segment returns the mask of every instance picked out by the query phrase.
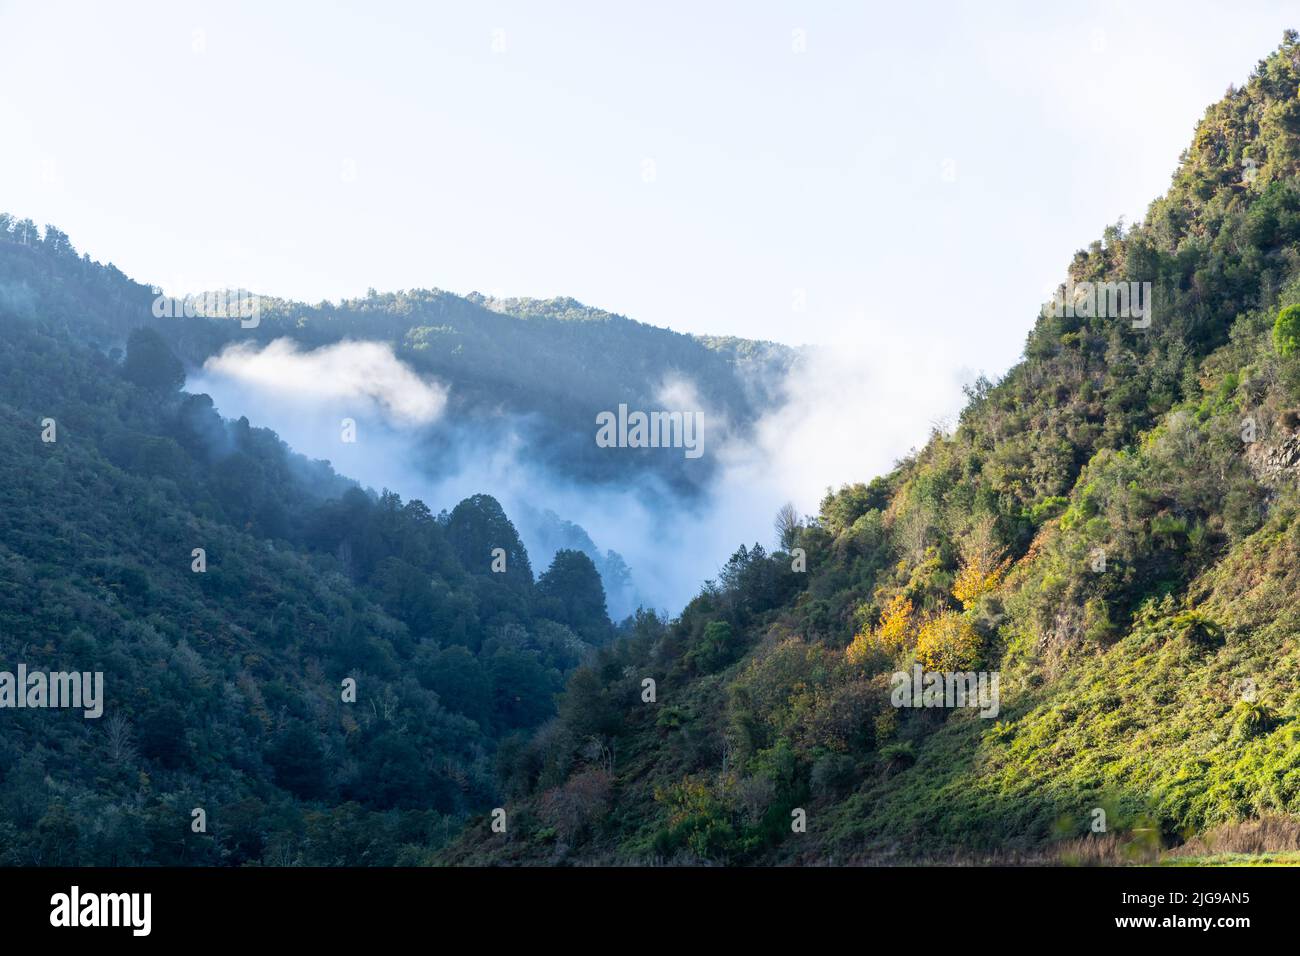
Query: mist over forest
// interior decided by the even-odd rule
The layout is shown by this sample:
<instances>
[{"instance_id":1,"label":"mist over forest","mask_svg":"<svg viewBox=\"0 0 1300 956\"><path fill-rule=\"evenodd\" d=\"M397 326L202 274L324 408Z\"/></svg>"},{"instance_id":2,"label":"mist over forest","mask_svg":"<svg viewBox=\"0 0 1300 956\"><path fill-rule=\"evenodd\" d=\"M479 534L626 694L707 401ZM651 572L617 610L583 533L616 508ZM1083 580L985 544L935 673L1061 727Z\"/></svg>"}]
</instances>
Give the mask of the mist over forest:
<instances>
[{"instance_id":1,"label":"mist over forest","mask_svg":"<svg viewBox=\"0 0 1300 956\"><path fill-rule=\"evenodd\" d=\"M472 306L496 307L494 332L509 331L495 346L521 357L530 346L511 318L541 320L569 341L608 338L611 324L658 346L650 357L606 353L575 372L586 381L555 396L553 379L524 360L505 373L463 367L434 350L460 348L461 331L443 326L431 334L418 311L405 331L390 325L392 341L355 339L351 328L374 328L373 309L405 316L418 293L334 309L329 334L344 337L315 347L290 338L231 341L190 371L186 389L211 395L219 413L275 430L291 447L374 489L389 488L432 502L454 502L488 488L514 519L531 556L544 565L561 546L582 549L597 562L617 621L643 606L675 615L741 543L773 545L772 517L786 501L811 514L836 475L846 479L862 466L883 472L903 450L905 436L925 434L957 400L959 382L939 382L923 408L901 408L851 444L836 436L877 407L888 380L858 390L825 387L849 356L732 339L703 341L644 326L572 302L441 297L444 312L479 318ZM635 408L699 412L708 453L693 461L677 449L598 449L596 415L623 402ZM275 315L306 314L309 329L318 312L303 306L277 303ZM358 442L341 443L338 424L346 417L358 422ZM636 377L613 386L609 365L634 364ZM809 449L843 449L835 460Z\"/></svg>"}]
</instances>

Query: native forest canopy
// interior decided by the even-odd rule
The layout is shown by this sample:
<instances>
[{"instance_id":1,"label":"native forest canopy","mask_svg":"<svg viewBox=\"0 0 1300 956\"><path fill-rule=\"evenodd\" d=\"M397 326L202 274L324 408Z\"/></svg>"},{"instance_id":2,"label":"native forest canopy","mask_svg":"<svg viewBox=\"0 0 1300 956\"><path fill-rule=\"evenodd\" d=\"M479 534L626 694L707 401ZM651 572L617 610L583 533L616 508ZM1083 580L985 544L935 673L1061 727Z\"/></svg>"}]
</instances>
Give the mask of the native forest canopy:
<instances>
[{"instance_id":1,"label":"native forest canopy","mask_svg":"<svg viewBox=\"0 0 1300 956\"><path fill-rule=\"evenodd\" d=\"M279 865L643 864L1223 860L1265 832L1264 855L1300 849L1300 604L1300 37L1290 31L1247 81L1205 111L1166 191L1138 224L1116 223L1067 262L1062 285L1150 283L1149 321L1050 307L1031 317L1022 360L998 381L978 380L954 430L935 433L892 471L829 491L813 516L789 512L751 533L683 609L611 614L608 594L628 568L570 523L543 556L531 554L490 483L462 500L424 501L399 489L370 489L187 388L191 372L231 343L385 341L417 371L452 381L458 422L487 429L500 413L526 419L536 454L574 478L613 485L655 468L658 486L688 496L701 476L680 456L600 456L575 423L624 402L646 405L667 371L687 373L742 431L778 400L745 371L789 368L795 351L767 343L682 336L566 300L497 300L421 289L315 306L268 298L257 329L220 316L155 317L152 289L78 252L61 230L0 214L0 646L4 665L105 674L103 716L24 708L0 711L0 862L6 865L94 864ZM892 674L924 671L996 673L1001 693L995 716L972 708L897 706Z\"/></svg>"}]
</instances>

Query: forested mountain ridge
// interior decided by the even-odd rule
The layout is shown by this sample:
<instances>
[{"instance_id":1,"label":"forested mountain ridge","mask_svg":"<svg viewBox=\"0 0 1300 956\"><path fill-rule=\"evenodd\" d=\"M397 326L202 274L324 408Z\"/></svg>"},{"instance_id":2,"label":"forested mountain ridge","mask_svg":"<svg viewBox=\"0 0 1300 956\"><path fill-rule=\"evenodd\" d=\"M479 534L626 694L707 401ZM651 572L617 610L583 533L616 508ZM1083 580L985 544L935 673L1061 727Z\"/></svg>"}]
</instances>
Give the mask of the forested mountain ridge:
<instances>
[{"instance_id":1,"label":"forested mountain ridge","mask_svg":"<svg viewBox=\"0 0 1300 956\"><path fill-rule=\"evenodd\" d=\"M435 289L412 289L314 305L259 294L257 323L227 317L154 315L155 290L78 254L65 233L0 213L0 230L13 240L0 243L0 301L19 314L31 306L29 283L46 282L42 309L103 351L120 346L134 327L154 328L188 367L199 367L235 342L256 349L285 338L307 351L346 341L378 342L392 347L397 358L418 374L448 387L449 416L479 430L496 427L505 412L522 433L530 456L569 480L624 483L649 470L684 494L694 493L709 479L710 460L685 465L679 458L642 453L602 454L590 440L596 415L624 403L640 409L663 408L662 390L678 381L687 382L715 428L724 423L742 436L780 397L780 387L798 351L772 343L685 335L586 306L571 299L494 299L474 293L464 297ZM437 474L436 440L431 435L428 453L417 464Z\"/></svg>"},{"instance_id":2,"label":"forested mountain ridge","mask_svg":"<svg viewBox=\"0 0 1300 956\"><path fill-rule=\"evenodd\" d=\"M828 494L815 518L781 525L781 551L744 547L674 622L610 646L571 678L556 718L543 726L507 773L509 830L496 834L483 818L439 857L450 863L728 862L741 863L971 859L1143 859L1182 847L1213 851L1217 829L1272 814L1300 815L1300 131L1300 42L1293 30L1248 80L1206 111L1166 193L1137 225L1112 227L1070 262L1064 298L1114 282L1149 289L1150 322L1104 310L1046 308L1028 337L1023 360L998 383L977 383L953 435L939 434L887 475ZM986 719L973 709L898 708L890 675L919 665L931 672L978 671L1000 676L1000 708Z\"/></svg>"},{"instance_id":3,"label":"forested mountain ridge","mask_svg":"<svg viewBox=\"0 0 1300 956\"><path fill-rule=\"evenodd\" d=\"M0 743L0 862L7 864L392 864L420 862L471 812L485 811L500 799L492 762L499 747L552 715L565 676L597 645L614 637L598 570L584 553L562 549L536 577L512 523L492 497L478 494L437 515L421 501L365 492L324 464L294 454L271 432L219 417L207 396L180 392L184 368L160 333L138 325L113 352L114 322L130 322L141 297L114 271L74 256L56 229L37 234L7 221L0 236L0 607L0 670L103 673L102 717L88 719L78 710L4 709Z\"/></svg>"}]
</instances>

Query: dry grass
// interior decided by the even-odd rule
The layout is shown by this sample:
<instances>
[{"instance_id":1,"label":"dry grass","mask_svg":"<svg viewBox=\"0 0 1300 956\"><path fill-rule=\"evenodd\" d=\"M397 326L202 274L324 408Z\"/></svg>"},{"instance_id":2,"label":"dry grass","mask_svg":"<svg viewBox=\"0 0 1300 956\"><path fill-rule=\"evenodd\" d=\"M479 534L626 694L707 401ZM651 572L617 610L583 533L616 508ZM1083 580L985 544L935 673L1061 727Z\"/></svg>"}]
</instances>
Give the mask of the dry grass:
<instances>
[{"instance_id":1,"label":"dry grass","mask_svg":"<svg viewBox=\"0 0 1300 956\"><path fill-rule=\"evenodd\" d=\"M1173 857L1193 856L1197 857L1224 854L1261 854L1300 851L1300 818L1279 814L1272 814L1261 817L1222 825L1199 836L1170 852Z\"/></svg>"},{"instance_id":2,"label":"dry grass","mask_svg":"<svg viewBox=\"0 0 1300 956\"><path fill-rule=\"evenodd\" d=\"M1124 866L1152 864L1159 860L1159 837L1154 830L1140 829L1124 834L1091 835L1063 842L1055 846L1052 851L1052 862L1066 866Z\"/></svg>"}]
</instances>

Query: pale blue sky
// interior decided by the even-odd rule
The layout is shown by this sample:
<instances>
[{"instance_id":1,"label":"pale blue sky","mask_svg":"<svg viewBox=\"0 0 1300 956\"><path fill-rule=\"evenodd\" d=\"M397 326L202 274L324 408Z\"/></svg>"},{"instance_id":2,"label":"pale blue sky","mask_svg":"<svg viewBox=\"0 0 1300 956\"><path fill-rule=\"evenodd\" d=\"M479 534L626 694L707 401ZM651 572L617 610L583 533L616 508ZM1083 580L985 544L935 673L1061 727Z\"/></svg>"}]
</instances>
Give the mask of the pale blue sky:
<instances>
[{"instance_id":1,"label":"pale blue sky","mask_svg":"<svg viewBox=\"0 0 1300 956\"><path fill-rule=\"evenodd\" d=\"M917 348L934 341L966 369L1001 373L1018 355L1038 304L1076 250L1122 214L1132 220L1163 189L1205 106L1246 75L1300 17L1284 3L694 3L69 3L0 1L0 208L66 229L79 249L175 292L234 285L311 301L417 286L513 295L564 295L673 329L858 347L882 325Z\"/></svg>"}]
</instances>

